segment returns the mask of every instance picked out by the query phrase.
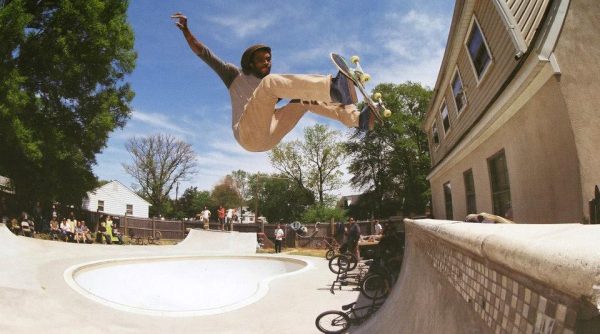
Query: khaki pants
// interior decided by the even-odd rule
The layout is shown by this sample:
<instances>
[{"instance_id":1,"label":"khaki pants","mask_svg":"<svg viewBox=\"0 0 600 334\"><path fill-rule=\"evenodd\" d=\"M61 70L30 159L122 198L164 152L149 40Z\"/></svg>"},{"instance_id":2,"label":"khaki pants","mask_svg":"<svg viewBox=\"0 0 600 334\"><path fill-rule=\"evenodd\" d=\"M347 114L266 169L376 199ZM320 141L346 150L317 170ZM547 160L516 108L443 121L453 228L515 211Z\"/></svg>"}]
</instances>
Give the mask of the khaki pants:
<instances>
[{"instance_id":1,"label":"khaki pants","mask_svg":"<svg viewBox=\"0 0 600 334\"><path fill-rule=\"evenodd\" d=\"M262 79L251 98L248 102L240 119L238 128L240 145L247 150L257 152L269 150L278 144L284 136L292 130L304 114L308 111L339 121L350 128L358 125L359 112L354 105L343 105L331 102L330 91L331 76L313 75L285 75L271 74ZM290 103L280 108L275 108L279 98L284 99L297 99L301 101Z\"/></svg>"}]
</instances>

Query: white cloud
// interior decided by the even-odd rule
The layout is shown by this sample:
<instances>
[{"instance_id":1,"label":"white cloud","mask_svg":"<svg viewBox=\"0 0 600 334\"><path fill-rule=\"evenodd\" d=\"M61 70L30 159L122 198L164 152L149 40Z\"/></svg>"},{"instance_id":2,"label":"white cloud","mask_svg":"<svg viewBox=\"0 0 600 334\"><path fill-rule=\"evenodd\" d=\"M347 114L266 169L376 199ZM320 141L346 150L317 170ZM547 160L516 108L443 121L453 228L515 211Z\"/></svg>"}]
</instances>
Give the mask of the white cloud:
<instances>
[{"instance_id":1,"label":"white cloud","mask_svg":"<svg viewBox=\"0 0 600 334\"><path fill-rule=\"evenodd\" d=\"M132 114L132 121L136 122L135 121L143 123L157 130L167 130L178 134L185 135L193 135L193 132L182 127L175 121L171 120L167 114L163 113L146 113L138 110L134 110ZM152 133L152 130L148 131ZM146 131L146 135L148 134Z\"/></svg>"},{"instance_id":2,"label":"white cloud","mask_svg":"<svg viewBox=\"0 0 600 334\"><path fill-rule=\"evenodd\" d=\"M250 14L244 14L246 15L232 16L210 17L206 20L231 30L238 38L244 38L251 35L257 35L273 25L277 20L271 16L258 17Z\"/></svg>"}]
</instances>

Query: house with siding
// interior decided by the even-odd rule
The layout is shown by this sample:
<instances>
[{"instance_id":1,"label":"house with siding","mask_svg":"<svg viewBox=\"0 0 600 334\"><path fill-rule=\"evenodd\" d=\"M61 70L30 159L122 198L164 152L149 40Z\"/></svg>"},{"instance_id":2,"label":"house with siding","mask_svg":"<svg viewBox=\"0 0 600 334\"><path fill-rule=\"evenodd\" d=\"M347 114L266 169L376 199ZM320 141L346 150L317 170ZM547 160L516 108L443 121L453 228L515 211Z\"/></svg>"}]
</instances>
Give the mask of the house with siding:
<instances>
[{"instance_id":1,"label":"house with siding","mask_svg":"<svg viewBox=\"0 0 600 334\"><path fill-rule=\"evenodd\" d=\"M589 218L588 202L594 197L594 188L600 181L600 28L600 0L457 0L455 6L446 49L427 114L422 126L428 136L432 165L428 178L432 194L432 212L435 218L461 220L469 213L488 212L508 217L520 223L567 223L586 222Z\"/></svg>"},{"instance_id":2,"label":"house with siding","mask_svg":"<svg viewBox=\"0 0 600 334\"><path fill-rule=\"evenodd\" d=\"M122 216L124 215L143 218L149 218L149 207L152 205L118 181L112 181L87 193L87 197L83 199L82 209L91 212L98 212L116 216Z\"/></svg>"}]
</instances>

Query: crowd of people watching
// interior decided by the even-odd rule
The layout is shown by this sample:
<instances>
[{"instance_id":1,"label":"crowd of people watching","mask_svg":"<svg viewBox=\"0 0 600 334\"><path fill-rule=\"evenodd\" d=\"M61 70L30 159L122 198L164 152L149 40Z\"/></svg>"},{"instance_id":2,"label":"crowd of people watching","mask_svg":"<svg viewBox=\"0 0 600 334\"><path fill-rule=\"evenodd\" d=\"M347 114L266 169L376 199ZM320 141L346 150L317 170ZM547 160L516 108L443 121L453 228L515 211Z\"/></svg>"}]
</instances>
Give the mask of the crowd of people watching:
<instances>
[{"instance_id":1,"label":"crowd of people watching","mask_svg":"<svg viewBox=\"0 0 600 334\"><path fill-rule=\"evenodd\" d=\"M36 234L46 234L50 240L58 240L66 242L81 243L100 243L113 244L111 243L124 244L123 236L119 229L118 220L116 223L110 215L102 215L99 220L96 226L92 226L95 232L89 227L85 220L76 218L74 213L70 212L68 216L60 218L53 210L51 218L47 226L43 228L39 221L36 229L36 223L26 212L22 213L19 219L15 218L10 219L6 217L1 218L7 227L15 234L30 237L36 237Z\"/></svg>"}]
</instances>

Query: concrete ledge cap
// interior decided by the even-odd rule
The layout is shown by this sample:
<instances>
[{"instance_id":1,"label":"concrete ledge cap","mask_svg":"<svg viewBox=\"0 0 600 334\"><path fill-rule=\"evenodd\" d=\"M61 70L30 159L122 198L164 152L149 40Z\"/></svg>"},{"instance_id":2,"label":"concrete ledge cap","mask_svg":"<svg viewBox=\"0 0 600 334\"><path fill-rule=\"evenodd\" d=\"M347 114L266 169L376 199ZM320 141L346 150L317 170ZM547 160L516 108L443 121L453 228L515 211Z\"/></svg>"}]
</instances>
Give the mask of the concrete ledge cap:
<instances>
[{"instance_id":1,"label":"concrete ledge cap","mask_svg":"<svg viewBox=\"0 0 600 334\"><path fill-rule=\"evenodd\" d=\"M428 233L438 238L517 272L545 283L551 287L576 297L584 297L598 306L600 300L600 292L593 287L600 286L600 225L562 224L483 224L429 219L417 220L404 219L406 224L411 229Z\"/></svg>"}]
</instances>

